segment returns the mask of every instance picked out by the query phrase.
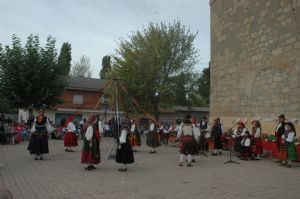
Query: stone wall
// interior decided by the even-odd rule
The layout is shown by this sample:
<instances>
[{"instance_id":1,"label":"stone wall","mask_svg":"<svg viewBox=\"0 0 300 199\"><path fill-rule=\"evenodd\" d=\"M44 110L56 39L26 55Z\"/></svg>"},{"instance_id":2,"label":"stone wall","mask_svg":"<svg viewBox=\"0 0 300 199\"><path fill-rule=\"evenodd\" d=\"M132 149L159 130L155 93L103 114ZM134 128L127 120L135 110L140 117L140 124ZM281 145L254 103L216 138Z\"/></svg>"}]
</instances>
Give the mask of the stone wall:
<instances>
[{"instance_id":1,"label":"stone wall","mask_svg":"<svg viewBox=\"0 0 300 199\"><path fill-rule=\"evenodd\" d=\"M265 127L267 132L272 132L276 128L275 119L281 113L285 114L287 118L295 123L297 127L298 135L300 132L300 0L210 0L211 12L211 97L210 112L211 118L218 116L224 117L225 126L230 126L235 119L240 118L246 118L250 120L259 118Z\"/></svg>"}]
</instances>

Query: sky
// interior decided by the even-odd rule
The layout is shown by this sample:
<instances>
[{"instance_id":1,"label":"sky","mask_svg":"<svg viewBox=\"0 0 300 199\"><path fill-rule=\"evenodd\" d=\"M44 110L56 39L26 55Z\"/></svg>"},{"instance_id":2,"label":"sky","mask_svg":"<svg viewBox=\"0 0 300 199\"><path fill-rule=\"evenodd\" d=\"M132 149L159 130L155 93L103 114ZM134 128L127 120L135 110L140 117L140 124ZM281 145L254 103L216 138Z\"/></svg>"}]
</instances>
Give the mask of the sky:
<instances>
[{"instance_id":1,"label":"sky","mask_svg":"<svg viewBox=\"0 0 300 199\"><path fill-rule=\"evenodd\" d=\"M127 40L129 35L136 30L141 30L151 22L159 22L171 23L175 20L180 20L183 25L190 28L192 33L199 32L194 42L195 47L199 50L199 62L195 67L198 71L208 66L210 58L210 15L209 0L0 0L0 43L4 45L9 45L13 34L16 34L24 44L29 34L40 35L40 42L44 44L48 35L53 36L56 40L56 48L59 50L63 42L69 42L72 47L72 64L79 61L80 57L84 55L90 58L92 77L98 78L103 56L114 54L119 42L121 38Z\"/></svg>"}]
</instances>

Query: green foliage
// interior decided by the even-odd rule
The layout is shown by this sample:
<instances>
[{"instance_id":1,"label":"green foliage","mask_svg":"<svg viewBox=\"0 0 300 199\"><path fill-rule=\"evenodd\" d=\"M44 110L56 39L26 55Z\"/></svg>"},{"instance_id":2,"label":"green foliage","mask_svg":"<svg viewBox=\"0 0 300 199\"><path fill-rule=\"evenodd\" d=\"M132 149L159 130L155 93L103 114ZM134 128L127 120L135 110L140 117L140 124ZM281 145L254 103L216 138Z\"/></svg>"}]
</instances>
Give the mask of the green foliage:
<instances>
[{"instance_id":1,"label":"green foliage","mask_svg":"<svg viewBox=\"0 0 300 199\"><path fill-rule=\"evenodd\" d=\"M276 139L276 137L275 136L270 134L270 135L267 136L268 141L275 141Z\"/></svg>"},{"instance_id":2,"label":"green foliage","mask_svg":"<svg viewBox=\"0 0 300 199\"><path fill-rule=\"evenodd\" d=\"M109 77L109 75L112 69L111 62L111 56L107 55L103 57L102 60L102 68L99 74L101 79L108 79Z\"/></svg>"},{"instance_id":3,"label":"green foliage","mask_svg":"<svg viewBox=\"0 0 300 199\"><path fill-rule=\"evenodd\" d=\"M209 68L204 68L200 77L198 81L199 87L199 93L205 100L207 104L209 104L210 88L210 68L208 67Z\"/></svg>"},{"instance_id":4,"label":"green foliage","mask_svg":"<svg viewBox=\"0 0 300 199\"><path fill-rule=\"evenodd\" d=\"M157 106L157 99L154 94L158 91L160 103L170 104L169 105L177 103L184 105L187 101L187 96L189 85L189 77L194 66L197 62L197 57L198 51L195 49L193 44L196 34L192 34L189 29L184 26L178 21L171 24L165 25L164 23L158 24L151 23L148 27L141 31L133 32L128 41L124 40L120 41L116 56L114 56L113 70L118 77L123 81L130 93L135 98L148 110L154 110Z\"/></svg>"},{"instance_id":5,"label":"green foliage","mask_svg":"<svg viewBox=\"0 0 300 199\"><path fill-rule=\"evenodd\" d=\"M75 62L75 63L71 70L71 76L78 77L91 77L91 73L92 73L90 69L90 58L83 55L82 55L79 62Z\"/></svg>"},{"instance_id":6,"label":"green foliage","mask_svg":"<svg viewBox=\"0 0 300 199\"><path fill-rule=\"evenodd\" d=\"M48 35L46 46L44 48L40 47L39 37L36 35L30 35L27 40L25 47L22 47L20 39L13 34L11 46L6 46L5 49L0 49L0 60L1 72L0 76L1 90L2 95L5 96L10 105L14 108L33 109L38 109L42 107L51 108L62 101L58 98L62 92L65 85L70 63L63 57L67 57L70 61L71 51L61 53L59 63L57 56L57 52L55 48L55 39Z\"/></svg>"},{"instance_id":7,"label":"green foliage","mask_svg":"<svg viewBox=\"0 0 300 199\"><path fill-rule=\"evenodd\" d=\"M72 61L71 52L71 44L67 43L63 43L63 44L60 51L60 55L58 57L58 65L57 65L61 70L62 73L66 75L68 75L70 71L71 67L71 59Z\"/></svg>"}]
</instances>

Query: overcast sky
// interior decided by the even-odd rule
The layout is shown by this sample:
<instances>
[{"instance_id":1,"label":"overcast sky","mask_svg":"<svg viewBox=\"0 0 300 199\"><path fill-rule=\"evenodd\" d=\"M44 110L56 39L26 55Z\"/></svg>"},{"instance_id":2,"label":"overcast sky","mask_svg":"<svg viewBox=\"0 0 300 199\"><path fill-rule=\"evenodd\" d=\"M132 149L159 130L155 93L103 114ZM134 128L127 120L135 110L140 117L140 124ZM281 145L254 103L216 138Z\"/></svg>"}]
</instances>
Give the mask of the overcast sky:
<instances>
[{"instance_id":1,"label":"overcast sky","mask_svg":"<svg viewBox=\"0 0 300 199\"><path fill-rule=\"evenodd\" d=\"M60 49L62 42L70 42L72 46L72 64L79 59L82 54L90 57L91 67L93 73L92 77L98 77L101 65L102 57L108 54L113 54L117 46L119 39L127 39L131 32L145 27L151 22L164 22L168 23L177 20L181 20L182 24L190 28L193 33L199 31L198 35L195 41L195 46L200 52L200 62L196 67L200 69L207 66L210 59L210 29L209 0L0 0L0 43L7 45L11 43L11 38L12 34L16 34L24 43L29 34L39 34L40 40L44 45L47 36L52 35L57 41L57 49Z\"/></svg>"}]
</instances>

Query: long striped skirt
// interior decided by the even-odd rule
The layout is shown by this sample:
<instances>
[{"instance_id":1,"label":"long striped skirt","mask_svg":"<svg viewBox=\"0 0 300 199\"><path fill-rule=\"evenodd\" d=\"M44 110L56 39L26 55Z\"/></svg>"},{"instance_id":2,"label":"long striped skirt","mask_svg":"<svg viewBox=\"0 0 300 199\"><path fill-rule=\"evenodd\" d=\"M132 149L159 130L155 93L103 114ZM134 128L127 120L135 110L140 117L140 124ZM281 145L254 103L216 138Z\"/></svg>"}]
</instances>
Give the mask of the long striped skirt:
<instances>
[{"instance_id":1,"label":"long striped skirt","mask_svg":"<svg viewBox=\"0 0 300 199\"><path fill-rule=\"evenodd\" d=\"M254 138L253 140L252 138L251 145L251 152L256 155L261 154L263 153L262 140L261 138Z\"/></svg>"},{"instance_id":2,"label":"long striped skirt","mask_svg":"<svg viewBox=\"0 0 300 199\"><path fill-rule=\"evenodd\" d=\"M287 145L285 144L281 144L280 147L279 155L279 159L282 161L287 159Z\"/></svg>"}]
</instances>

